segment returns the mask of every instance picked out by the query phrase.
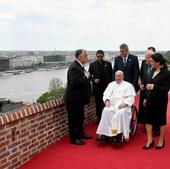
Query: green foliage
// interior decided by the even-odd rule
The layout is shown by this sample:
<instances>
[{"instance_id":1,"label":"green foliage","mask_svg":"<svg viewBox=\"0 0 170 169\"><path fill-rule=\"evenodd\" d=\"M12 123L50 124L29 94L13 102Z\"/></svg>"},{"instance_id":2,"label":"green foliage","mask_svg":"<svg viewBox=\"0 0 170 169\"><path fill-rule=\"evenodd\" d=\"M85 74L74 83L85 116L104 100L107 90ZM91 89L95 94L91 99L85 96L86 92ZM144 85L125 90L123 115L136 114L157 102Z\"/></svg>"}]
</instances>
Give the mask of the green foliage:
<instances>
[{"instance_id":1,"label":"green foliage","mask_svg":"<svg viewBox=\"0 0 170 169\"><path fill-rule=\"evenodd\" d=\"M170 62L170 58L167 59L167 63L169 66Z\"/></svg>"},{"instance_id":2,"label":"green foliage","mask_svg":"<svg viewBox=\"0 0 170 169\"><path fill-rule=\"evenodd\" d=\"M63 97L65 89L63 86L63 84L61 80L57 78L53 78L50 82L49 91L49 93L51 97L56 99L59 98Z\"/></svg>"},{"instance_id":3,"label":"green foliage","mask_svg":"<svg viewBox=\"0 0 170 169\"><path fill-rule=\"evenodd\" d=\"M49 93L47 92L43 93L36 101L36 103L43 103L48 101L49 99Z\"/></svg>"},{"instance_id":4,"label":"green foliage","mask_svg":"<svg viewBox=\"0 0 170 169\"><path fill-rule=\"evenodd\" d=\"M38 103L43 103L51 99L55 99L63 97L65 90L64 86L63 88L63 83L60 79L56 78L53 78L50 82L49 86L49 90L50 91L46 92L39 97L36 101Z\"/></svg>"}]
</instances>

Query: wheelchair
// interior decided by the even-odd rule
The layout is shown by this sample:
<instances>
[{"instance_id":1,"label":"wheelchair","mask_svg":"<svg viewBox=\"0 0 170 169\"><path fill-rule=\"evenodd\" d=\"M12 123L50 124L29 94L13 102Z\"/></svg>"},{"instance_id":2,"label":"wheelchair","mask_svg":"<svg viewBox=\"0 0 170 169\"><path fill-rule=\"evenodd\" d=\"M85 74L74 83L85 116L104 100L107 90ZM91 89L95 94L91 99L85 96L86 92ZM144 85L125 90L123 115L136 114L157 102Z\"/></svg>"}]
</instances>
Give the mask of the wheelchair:
<instances>
[{"instance_id":1,"label":"wheelchair","mask_svg":"<svg viewBox=\"0 0 170 169\"><path fill-rule=\"evenodd\" d=\"M130 123L130 135L133 136L135 135L137 130L138 124L138 111L136 107L137 106L132 105L131 109L132 115Z\"/></svg>"},{"instance_id":2,"label":"wheelchair","mask_svg":"<svg viewBox=\"0 0 170 169\"><path fill-rule=\"evenodd\" d=\"M132 105L131 109L132 115L131 120L129 125L130 131L130 136L135 136L137 130L138 124L138 111L135 105ZM121 137L123 138L119 139L121 140L120 143L127 142L128 142L129 138L128 140L124 140L123 137L123 134ZM105 139L109 137L107 137L103 140L100 140L100 138L98 138L95 140L103 142L104 141L105 143L106 140ZM110 137L109 140L110 142Z\"/></svg>"}]
</instances>

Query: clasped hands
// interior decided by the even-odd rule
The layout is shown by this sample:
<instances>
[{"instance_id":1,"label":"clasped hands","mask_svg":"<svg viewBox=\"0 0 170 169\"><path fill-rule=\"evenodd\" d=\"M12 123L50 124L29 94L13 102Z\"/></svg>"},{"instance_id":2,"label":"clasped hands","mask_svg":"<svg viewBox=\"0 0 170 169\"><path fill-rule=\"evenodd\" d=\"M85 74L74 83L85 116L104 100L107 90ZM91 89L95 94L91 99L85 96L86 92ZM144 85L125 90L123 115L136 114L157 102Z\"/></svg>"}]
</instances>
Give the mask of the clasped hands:
<instances>
[{"instance_id":1,"label":"clasped hands","mask_svg":"<svg viewBox=\"0 0 170 169\"><path fill-rule=\"evenodd\" d=\"M153 90L154 86L154 84L147 84L146 87L147 90Z\"/></svg>"},{"instance_id":2,"label":"clasped hands","mask_svg":"<svg viewBox=\"0 0 170 169\"><path fill-rule=\"evenodd\" d=\"M110 100L106 100L105 103L105 107L110 107L110 104L111 106ZM120 104L118 108L121 109L121 108L125 108L129 105L125 104Z\"/></svg>"},{"instance_id":3,"label":"clasped hands","mask_svg":"<svg viewBox=\"0 0 170 169\"><path fill-rule=\"evenodd\" d=\"M90 73L89 72L85 70L84 73L84 74L87 78L87 80L90 76Z\"/></svg>"}]
</instances>

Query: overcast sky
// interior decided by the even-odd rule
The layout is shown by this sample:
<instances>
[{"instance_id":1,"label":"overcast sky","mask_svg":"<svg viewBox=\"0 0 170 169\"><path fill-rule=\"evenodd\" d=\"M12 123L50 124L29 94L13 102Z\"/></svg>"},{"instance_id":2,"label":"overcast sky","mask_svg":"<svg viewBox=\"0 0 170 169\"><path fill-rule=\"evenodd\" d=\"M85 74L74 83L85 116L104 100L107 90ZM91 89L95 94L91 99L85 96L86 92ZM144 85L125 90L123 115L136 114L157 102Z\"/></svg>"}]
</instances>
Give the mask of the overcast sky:
<instances>
[{"instance_id":1,"label":"overcast sky","mask_svg":"<svg viewBox=\"0 0 170 169\"><path fill-rule=\"evenodd\" d=\"M83 48L89 50L95 50L99 49L110 50L118 50L120 44L126 42L129 46L130 50L144 50L149 46L155 46L159 50L170 50L170 0L0 0L0 50L74 50L78 48Z\"/></svg>"}]
</instances>

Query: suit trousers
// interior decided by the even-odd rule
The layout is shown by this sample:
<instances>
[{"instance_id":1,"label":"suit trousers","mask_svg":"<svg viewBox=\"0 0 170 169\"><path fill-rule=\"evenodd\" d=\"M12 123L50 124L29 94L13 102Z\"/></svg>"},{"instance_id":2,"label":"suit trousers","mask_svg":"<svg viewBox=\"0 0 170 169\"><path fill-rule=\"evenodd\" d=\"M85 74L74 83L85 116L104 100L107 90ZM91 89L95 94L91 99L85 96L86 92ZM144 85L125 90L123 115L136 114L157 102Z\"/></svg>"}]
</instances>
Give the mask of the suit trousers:
<instances>
[{"instance_id":1,"label":"suit trousers","mask_svg":"<svg viewBox=\"0 0 170 169\"><path fill-rule=\"evenodd\" d=\"M70 141L75 141L75 139L80 139L84 134L83 121L84 123L84 104L80 103L67 103L66 105L68 116L68 121L69 133Z\"/></svg>"},{"instance_id":2,"label":"suit trousers","mask_svg":"<svg viewBox=\"0 0 170 169\"><path fill-rule=\"evenodd\" d=\"M103 100L103 92L101 91L94 93L95 98L96 112L97 117L97 121L100 122L101 116L103 109L104 105Z\"/></svg>"},{"instance_id":3,"label":"suit trousers","mask_svg":"<svg viewBox=\"0 0 170 169\"><path fill-rule=\"evenodd\" d=\"M144 99L146 94L146 90L144 89L145 90L140 90L140 94L139 107L138 122L139 123L145 124L145 108L143 104Z\"/></svg>"}]
</instances>

